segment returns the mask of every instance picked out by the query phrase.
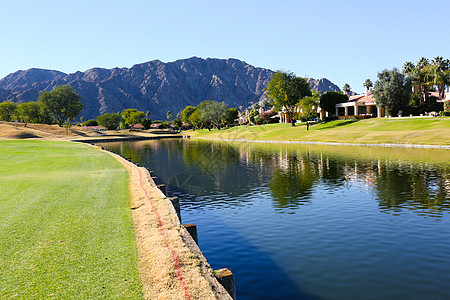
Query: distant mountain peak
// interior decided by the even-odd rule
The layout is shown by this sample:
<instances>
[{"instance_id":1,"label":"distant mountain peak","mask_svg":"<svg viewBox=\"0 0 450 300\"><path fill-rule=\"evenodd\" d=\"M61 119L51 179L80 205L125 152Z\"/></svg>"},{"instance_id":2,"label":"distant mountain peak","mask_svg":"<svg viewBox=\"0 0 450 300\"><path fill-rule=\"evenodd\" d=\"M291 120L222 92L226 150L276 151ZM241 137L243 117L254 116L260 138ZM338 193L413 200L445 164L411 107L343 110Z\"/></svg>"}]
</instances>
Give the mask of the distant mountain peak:
<instances>
[{"instance_id":1,"label":"distant mountain peak","mask_svg":"<svg viewBox=\"0 0 450 300\"><path fill-rule=\"evenodd\" d=\"M59 71L43 69L35 68L31 68L26 70L20 70L10 74L0 80L0 88L8 90L14 90L15 87L21 86L30 82L46 81L53 80L67 76L67 74Z\"/></svg>"},{"instance_id":2,"label":"distant mountain peak","mask_svg":"<svg viewBox=\"0 0 450 300\"><path fill-rule=\"evenodd\" d=\"M152 119L165 119L167 111L177 112L189 105L195 106L205 100L211 100L224 101L231 107L245 108L252 104L267 99L264 91L274 72L268 69L252 66L243 61L233 58L224 59L212 58L204 58L193 57L166 63L159 60L154 60L134 65L129 68L114 68L110 69L95 67L83 72L79 71L71 74L67 74L58 71L39 69L30 69L13 73L0 80L0 101L7 100L18 102L36 101L40 91L53 89L56 85L69 84L75 88L82 98L85 108L82 114L86 120L107 112L119 112L126 108L134 108L144 111L150 110ZM321 80L310 79L313 88L324 91L333 90L339 90L339 88L323 77Z\"/></svg>"}]
</instances>

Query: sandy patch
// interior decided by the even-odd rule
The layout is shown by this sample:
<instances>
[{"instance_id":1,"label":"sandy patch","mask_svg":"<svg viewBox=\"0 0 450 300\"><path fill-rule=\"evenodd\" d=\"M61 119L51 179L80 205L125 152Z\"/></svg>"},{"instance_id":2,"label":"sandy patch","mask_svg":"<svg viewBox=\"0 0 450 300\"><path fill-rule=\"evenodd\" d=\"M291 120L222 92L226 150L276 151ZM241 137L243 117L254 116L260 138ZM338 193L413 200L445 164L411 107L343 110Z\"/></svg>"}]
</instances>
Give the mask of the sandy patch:
<instances>
[{"instance_id":1,"label":"sandy patch","mask_svg":"<svg viewBox=\"0 0 450 300\"><path fill-rule=\"evenodd\" d=\"M108 152L116 158L128 171L130 175L130 202L138 253L138 263L145 299L232 299L223 287L215 280L211 268L192 239L184 228L180 224L173 207L158 188L145 168L135 166L117 155Z\"/></svg>"}]
</instances>

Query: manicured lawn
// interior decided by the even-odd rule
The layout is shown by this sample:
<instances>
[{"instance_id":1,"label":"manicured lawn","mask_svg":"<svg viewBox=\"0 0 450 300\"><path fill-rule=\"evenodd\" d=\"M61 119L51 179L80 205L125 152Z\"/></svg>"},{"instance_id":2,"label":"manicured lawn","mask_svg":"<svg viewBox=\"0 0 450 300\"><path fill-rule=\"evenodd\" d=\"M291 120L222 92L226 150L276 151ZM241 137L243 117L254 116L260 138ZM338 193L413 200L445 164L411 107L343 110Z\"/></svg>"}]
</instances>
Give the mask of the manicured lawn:
<instances>
[{"instance_id":1,"label":"manicured lawn","mask_svg":"<svg viewBox=\"0 0 450 300\"><path fill-rule=\"evenodd\" d=\"M64 142L4 140L0 144L0 299L16 298L21 299L97 299L104 298L127 299L141 299L142 295L137 266L137 255L132 221L128 201L128 172L112 157L86 145Z\"/></svg>"},{"instance_id":2,"label":"manicured lawn","mask_svg":"<svg viewBox=\"0 0 450 300\"><path fill-rule=\"evenodd\" d=\"M349 120L341 120L317 124L311 126L308 132L305 124L297 124L294 128L289 124L273 124L254 126L239 126L231 128L219 130L202 130L190 131L187 133L194 137L200 137L230 139L264 140L271 141L303 141L326 142L359 143L387 143L410 144L450 145L450 118L404 118L400 119L394 118L390 119L382 118L367 119L354 122Z\"/></svg>"}]
</instances>

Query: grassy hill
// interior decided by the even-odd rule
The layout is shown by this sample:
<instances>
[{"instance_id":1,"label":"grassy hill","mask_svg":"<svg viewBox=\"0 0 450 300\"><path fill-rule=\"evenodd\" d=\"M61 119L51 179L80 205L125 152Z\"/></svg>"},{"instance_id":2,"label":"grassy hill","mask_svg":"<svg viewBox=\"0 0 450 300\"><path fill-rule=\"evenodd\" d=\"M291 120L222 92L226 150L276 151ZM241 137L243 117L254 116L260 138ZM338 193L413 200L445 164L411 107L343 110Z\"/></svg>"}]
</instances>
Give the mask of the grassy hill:
<instances>
[{"instance_id":1,"label":"grassy hill","mask_svg":"<svg viewBox=\"0 0 450 300\"><path fill-rule=\"evenodd\" d=\"M320 142L359 143L369 144L372 143L442 145L450 145L450 118L431 118L378 118L355 121L349 120L340 120L317 124L310 126L310 130L306 130L306 124L297 124L294 128L289 124L272 124L253 126L240 126L219 130L215 129L210 131L206 130L187 131L193 137L228 139L262 140L269 141L297 141Z\"/></svg>"}]
</instances>

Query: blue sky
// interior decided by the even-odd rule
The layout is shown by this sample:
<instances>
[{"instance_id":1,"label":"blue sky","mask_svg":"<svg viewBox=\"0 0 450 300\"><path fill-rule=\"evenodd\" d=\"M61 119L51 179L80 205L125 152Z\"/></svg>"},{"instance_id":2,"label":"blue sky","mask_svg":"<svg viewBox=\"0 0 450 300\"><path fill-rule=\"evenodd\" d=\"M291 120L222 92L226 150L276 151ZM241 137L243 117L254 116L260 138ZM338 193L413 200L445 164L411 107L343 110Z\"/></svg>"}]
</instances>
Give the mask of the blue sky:
<instances>
[{"instance_id":1,"label":"blue sky","mask_svg":"<svg viewBox=\"0 0 450 300\"><path fill-rule=\"evenodd\" d=\"M450 0L408 1L383 0L375 1L265 1L230 0L226 1L152 1L79 0L75 1L26 0L2 1L0 12L1 39L0 54L0 78L16 71L34 67L58 70L68 73L87 70L93 67L130 67L135 64L157 59L166 62L191 57L237 58L255 66L269 68L273 70L289 70L300 76L319 78L325 77L341 87L347 82L356 92L362 92L364 79L369 78L375 81L379 71L396 67L401 68L405 61L416 61L423 56L431 59L436 56L450 57L449 13Z\"/></svg>"}]
</instances>

